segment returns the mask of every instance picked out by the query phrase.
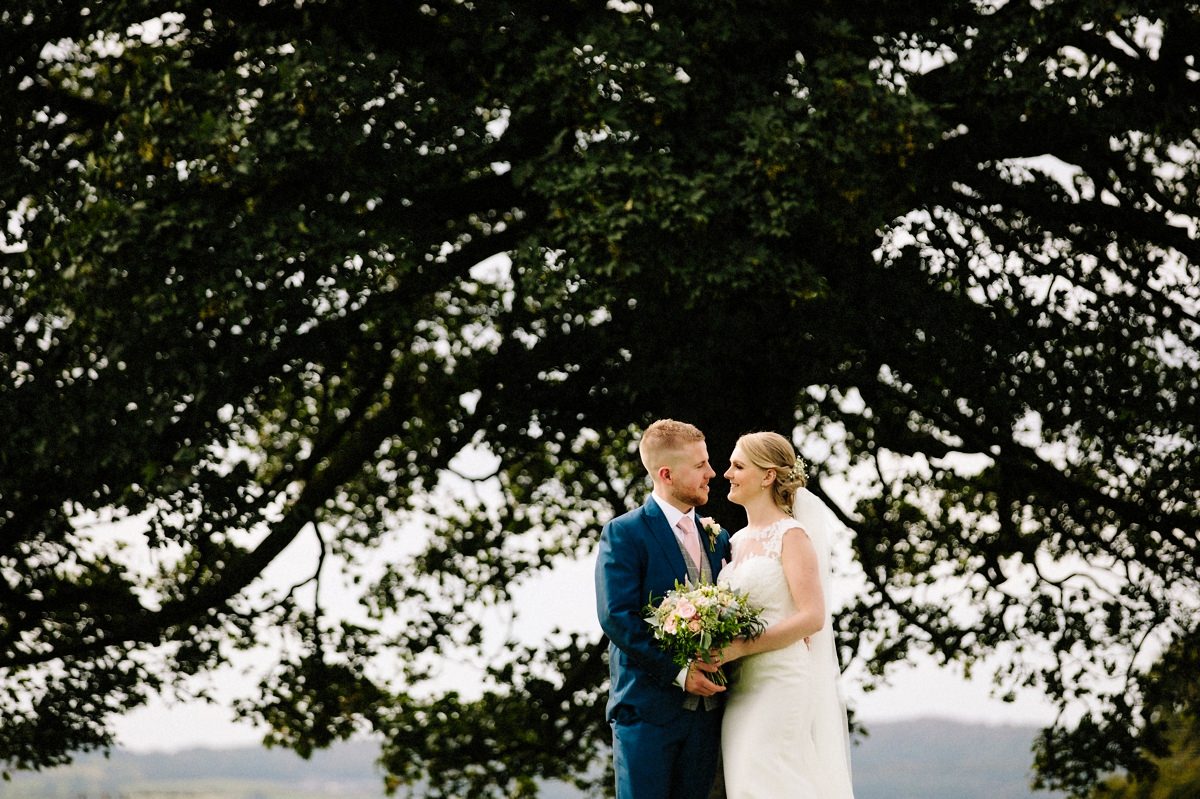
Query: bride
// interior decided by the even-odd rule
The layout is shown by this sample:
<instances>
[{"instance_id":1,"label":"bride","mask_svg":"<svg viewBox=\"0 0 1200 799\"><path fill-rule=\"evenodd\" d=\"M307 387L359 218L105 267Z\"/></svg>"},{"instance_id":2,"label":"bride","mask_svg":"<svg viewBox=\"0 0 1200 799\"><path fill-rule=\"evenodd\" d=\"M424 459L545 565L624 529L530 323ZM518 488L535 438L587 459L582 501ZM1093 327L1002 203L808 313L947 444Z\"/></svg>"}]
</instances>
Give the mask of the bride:
<instances>
[{"instance_id":1,"label":"bride","mask_svg":"<svg viewBox=\"0 0 1200 799\"><path fill-rule=\"evenodd\" d=\"M776 433L760 432L740 437L730 459L731 466L724 476L730 481L729 499L745 507L748 525L732 537L732 563L720 571L719 582L749 594L752 603L762 608L767 628L757 639L738 639L719 653L717 662L741 661L726 707L721 738L727 799L757 799L786 796L792 799L852 799L846 715L836 686L839 673L827 597L830 572L830 535L842 526L825 505L805 488L806 476L790 442Z\"/></svg>"}]
</instances>

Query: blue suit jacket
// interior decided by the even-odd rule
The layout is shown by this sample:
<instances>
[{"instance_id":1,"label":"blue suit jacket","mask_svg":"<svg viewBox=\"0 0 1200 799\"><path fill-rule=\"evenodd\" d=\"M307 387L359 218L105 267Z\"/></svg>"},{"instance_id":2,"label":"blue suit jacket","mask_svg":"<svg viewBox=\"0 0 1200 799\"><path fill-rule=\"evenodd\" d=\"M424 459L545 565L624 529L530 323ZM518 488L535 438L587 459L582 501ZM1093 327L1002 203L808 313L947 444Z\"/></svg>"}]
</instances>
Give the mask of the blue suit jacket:
<instances>
[{"instance_id":1,"label":"blue suit jacket","mask_svg":"<svg viewBox=\"0 0 1200 799\"><path fill-rule=\"evenodd\" d=\"M680 667L659 647L645 618L644 609L649 602L657 602L679 582L687 580L686 565L673 531L653 498L649 498L642 507L624 514L605 525L600 539L595 575L598 615L601 626L610 641L609 649L611 686L607 712L608 718L637 719L660 725L668 724L679 716L686 694L675 683ZM711 549L705 530L701 529L701 540L715 579L722 565L730 556L729 533L723 529Z\"/></svg>"}]
</instances>

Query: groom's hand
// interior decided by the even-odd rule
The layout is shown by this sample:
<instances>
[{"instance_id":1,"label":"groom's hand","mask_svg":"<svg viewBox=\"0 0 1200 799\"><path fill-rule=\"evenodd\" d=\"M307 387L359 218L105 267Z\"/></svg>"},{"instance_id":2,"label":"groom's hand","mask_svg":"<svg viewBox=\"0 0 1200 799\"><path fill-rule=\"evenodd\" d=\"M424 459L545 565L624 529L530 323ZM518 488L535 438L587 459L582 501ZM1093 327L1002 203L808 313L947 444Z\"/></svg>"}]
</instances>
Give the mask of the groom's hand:
<instances>
[{"instance_id":1,"label":"groom's hand","mask_svg":"<svg viewBox=\"0 0 1200 799\"><path fill-rule=\"evenodd\" d=\"M719 685L709 680L705 673L712 673L718 670L718 665L696 659L689 665L684 686L686 692L702 696L711 696L726 690L725 686Z\"/></svg>"}]
</instances>

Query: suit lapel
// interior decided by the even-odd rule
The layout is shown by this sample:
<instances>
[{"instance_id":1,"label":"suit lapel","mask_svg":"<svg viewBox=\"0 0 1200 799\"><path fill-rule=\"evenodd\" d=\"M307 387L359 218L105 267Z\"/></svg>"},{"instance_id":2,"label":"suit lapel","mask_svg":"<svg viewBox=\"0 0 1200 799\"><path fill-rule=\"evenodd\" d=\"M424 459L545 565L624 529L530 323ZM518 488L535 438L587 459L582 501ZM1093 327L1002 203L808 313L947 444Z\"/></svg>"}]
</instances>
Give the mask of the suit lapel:
<instances>
[{"instance_id":1,"label":"suit lapel","mask_svg":"<svg viewBox=\"0 0 1200 799\"><path fill-rule=\"evenodd\" d=\"M714 543L710 543L708 531L701 525L700 532L701 542L703 550L709 562L714 583L720 570L722 557L722 548L719 539Z\"/></svg>"},{"instance_id":2,"label":"suit lapel","mask_svg":"<svg viewBox=\"0 0 1200 799\"><path fill-rule=\"evenodd\" d=\"M649 497L643 507L643 518L652 540L656 542L672 566L678 580L684 583L687 579L687 568L677 540L667 521L666 517L654 499Z\"/></svg>"},{"instance_id":3,"label":"suit lapel","mask_svg":"<svg viewBox=\"0 0 1200 799\"><path fill-rule=\"evenodd\" d=\"M714 583L720 570L722 555L721 548L715 543L710 543L709 533L707 529L700 521L701 517L697 511L693 510L694 519L696 519L703 556L708 560L711 571L712 578Z\"/></svg>"}]
</instances>

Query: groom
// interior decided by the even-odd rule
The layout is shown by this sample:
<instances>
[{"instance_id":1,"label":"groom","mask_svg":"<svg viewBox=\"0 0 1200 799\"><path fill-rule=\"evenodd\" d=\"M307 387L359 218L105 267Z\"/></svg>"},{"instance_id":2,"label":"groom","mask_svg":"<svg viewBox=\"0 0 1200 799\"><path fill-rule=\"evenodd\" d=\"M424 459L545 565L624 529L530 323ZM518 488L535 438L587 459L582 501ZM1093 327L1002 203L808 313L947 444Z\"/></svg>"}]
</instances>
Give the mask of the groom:
<instances>
[{"instance_id":1,"label":"groom","mask_svg":"<svg viewBox=\"0 0 1200 799\"><path fill-rule=\"evenodd\" d=\"M606 713L612 727L617 799L695 799L709 796L718 761L723 688L707 678L715 667L698 660L681 669L657 646L643 611L648 601L658 601L679 582L713 581L730 555L728 532L721 530L714 540L702 529L694 509L707 503L709 480L714 476L703 435L695 426L672 420L658 420L643 432L638 451L653 483L653 495L639 508L610 521L602 531L595 572L598 616L609 644L611 689Z\"/></svg>"}]
</instances>

